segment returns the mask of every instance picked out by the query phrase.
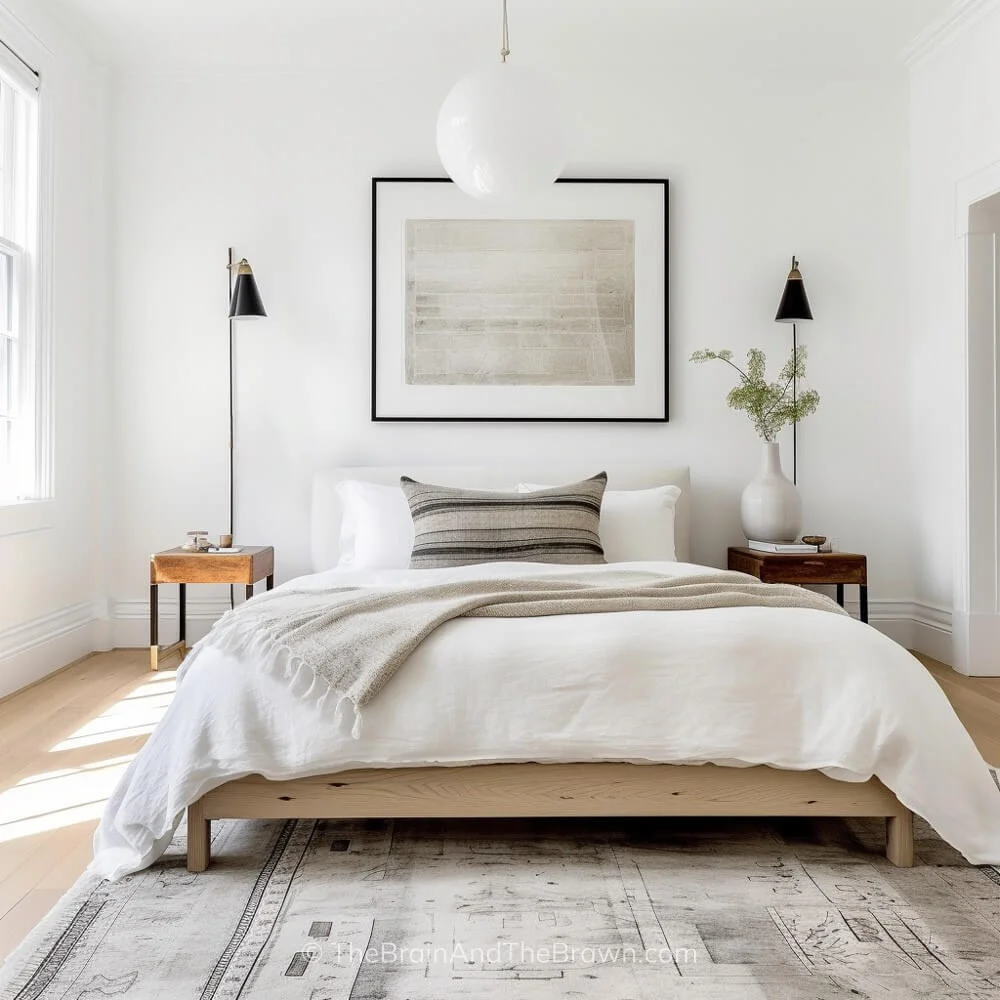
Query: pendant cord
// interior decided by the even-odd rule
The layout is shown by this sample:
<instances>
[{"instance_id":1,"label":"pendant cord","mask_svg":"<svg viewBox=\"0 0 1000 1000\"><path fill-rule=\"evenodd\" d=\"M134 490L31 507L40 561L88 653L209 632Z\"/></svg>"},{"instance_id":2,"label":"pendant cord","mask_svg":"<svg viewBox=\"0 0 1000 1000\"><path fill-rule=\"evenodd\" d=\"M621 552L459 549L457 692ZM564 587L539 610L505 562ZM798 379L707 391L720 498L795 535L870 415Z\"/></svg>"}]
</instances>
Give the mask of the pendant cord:
<instances>
[{"instance_id":1,"label":"pendant cord","mask_svg":"<svg viewBox=\"0 0 1000 1000\"><path fill-rule=\"evenodd\" d=\"M234 535L235 496L235 393L234 340L234 321L230 316L229 321L229 530L229 534ZM228 312L234 291L234 252L232 246L228 250L228 267L229 299L227 303ZM235 608L234 586L230 584L229 591L230 608Z\"/></svg>"},{"instance_id":2,"label":"pendant cord","mask_svg":"<svg viewBox=\"0 0 1000 1000\"><path fill-rule=\"evenodd\" d=\"M502 62L506 62L507 58L510 54L509 39L507 0L502 0L502 31L501 48L500 53Z\"/></svg>"}]
</instances>

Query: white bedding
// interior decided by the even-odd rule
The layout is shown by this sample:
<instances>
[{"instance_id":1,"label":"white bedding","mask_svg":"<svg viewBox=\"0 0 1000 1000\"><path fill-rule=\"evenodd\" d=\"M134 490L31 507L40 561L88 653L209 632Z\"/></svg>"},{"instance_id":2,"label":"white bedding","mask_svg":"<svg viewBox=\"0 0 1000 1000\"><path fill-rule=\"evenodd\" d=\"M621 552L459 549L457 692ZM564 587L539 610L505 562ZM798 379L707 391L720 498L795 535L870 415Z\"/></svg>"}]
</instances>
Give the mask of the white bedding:
<instances>
[{"instance_id":1,"label":"white bedding","mask_svg":"<svg viewBox=\"0 0 1000 1000\"><path fill-rule=\"evenodd\" d=\"M437 629L365 710L363 731L357 740L331 706L317 708L274 677L212 647L209 635L184 662L176 697L114 792L95 837L94 870L112 879L149 865L165 848L187 805L218 784L253 773L281 779L367 766L454 765L503 761L569 762L599 760L685 763L764 764L793 769L819 769L833 777L861 782L875 775L974 863L1000 863L1000 788L937 684L911 655L878 632L844 616L809 610L739 608L682 612L638 612L521 619L458 619ZM417 577L422 581L581 571L581 567L495 564L448 570L332 571L294 581L296 587L337 583L376 586ZM675 563L631 564L673 575L704 573L705 568ZM618 567L585 567L596 576Z\"/></svg>"}]
</instances>

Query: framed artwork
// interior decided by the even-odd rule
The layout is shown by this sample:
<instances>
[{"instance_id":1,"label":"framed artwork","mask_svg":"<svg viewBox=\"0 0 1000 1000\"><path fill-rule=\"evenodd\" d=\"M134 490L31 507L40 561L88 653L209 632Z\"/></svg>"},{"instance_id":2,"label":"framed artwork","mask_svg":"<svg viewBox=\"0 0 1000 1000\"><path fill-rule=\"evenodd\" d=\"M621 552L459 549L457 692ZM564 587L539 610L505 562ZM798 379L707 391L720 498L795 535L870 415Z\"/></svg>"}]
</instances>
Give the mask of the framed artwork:
<instances>
[{"instance_id":1,"label":"framed artwork","mask_svg":"<svg viewBox=\"0 0 1000 1000\"><path fill-rule=\"evenodd\" d=\"M602 421L665 422L668 418L668 181L563 179L537 197L498 206L479 202L443 178L374 178L372 194L372 419L376 421Z\"/></svg>"}]
</instances>

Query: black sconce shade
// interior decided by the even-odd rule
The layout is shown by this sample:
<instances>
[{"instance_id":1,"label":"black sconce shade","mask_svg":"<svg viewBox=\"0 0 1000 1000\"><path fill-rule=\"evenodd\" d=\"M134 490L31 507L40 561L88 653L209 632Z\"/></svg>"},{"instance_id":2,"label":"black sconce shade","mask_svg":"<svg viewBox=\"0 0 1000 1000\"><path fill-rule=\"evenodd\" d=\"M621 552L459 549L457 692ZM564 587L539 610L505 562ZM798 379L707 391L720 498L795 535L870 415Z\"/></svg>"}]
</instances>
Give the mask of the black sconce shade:
<instances>
[{"instance_id":1,"label":"black sconce shade","mask_svg":"<svg viewBox=\"0 0 1000 1000\"><path fill-rule=\"evenodd\" d=\"M795 323L813 319L802 276L799 270L798 261L793 256L792 263L792 268L789 273L775 319L776 322L787 323Z\"/></svg>"},{"instance_id":2,"label":"black sconce shade","mask_svg":"<svg viewBox=\"0 0 1000 1000\"><path fill-rule=\"evenodd\" d=\"M236 266L236 275L229 313L229 318L253 318L266 317L266 312L251 267L245 257Z\"/></svg>"}]
</instances>

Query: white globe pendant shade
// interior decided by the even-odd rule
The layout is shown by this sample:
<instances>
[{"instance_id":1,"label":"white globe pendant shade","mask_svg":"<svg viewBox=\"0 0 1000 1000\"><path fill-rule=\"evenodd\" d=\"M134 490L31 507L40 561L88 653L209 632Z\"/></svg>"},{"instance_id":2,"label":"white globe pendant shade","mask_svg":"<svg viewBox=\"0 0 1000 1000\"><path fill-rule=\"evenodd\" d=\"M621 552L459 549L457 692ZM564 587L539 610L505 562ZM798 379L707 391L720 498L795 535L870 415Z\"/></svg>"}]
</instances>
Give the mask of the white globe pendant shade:
<instances>
[{"instance_id":1,"label":"white globe pendant shade","mask_svg":"<svg viewBox=\"0 0 1000 1000\"><path fill-rule=\"evenodd\" d=\"M458 186L470 195L491 200L510 200L540 192L557 178L565 163L565 136L558 94L549 80L529 67L509 62L500 62L466 76L455 85L442 104L437 123L437 150L445 170Z\"/></svg>"}]
</instances>

